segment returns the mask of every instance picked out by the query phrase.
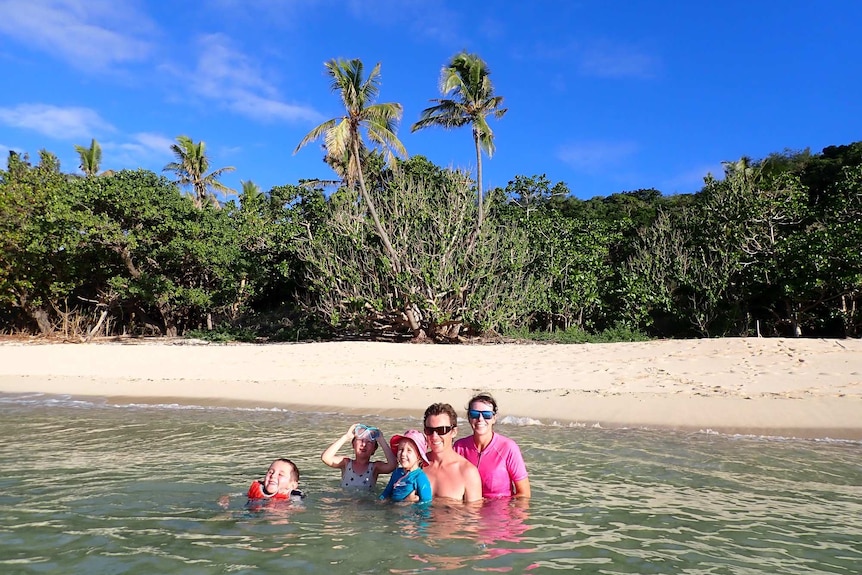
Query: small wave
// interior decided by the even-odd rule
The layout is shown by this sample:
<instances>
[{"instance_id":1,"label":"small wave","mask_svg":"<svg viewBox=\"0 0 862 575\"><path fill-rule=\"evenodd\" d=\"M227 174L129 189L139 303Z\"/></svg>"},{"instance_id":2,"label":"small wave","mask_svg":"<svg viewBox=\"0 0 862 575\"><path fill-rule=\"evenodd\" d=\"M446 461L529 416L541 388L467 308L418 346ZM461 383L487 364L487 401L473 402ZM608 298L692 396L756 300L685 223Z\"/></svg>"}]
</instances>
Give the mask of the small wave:
<instances>
[{"instance_id":1,"label":"small wave","mask_svg":"<svg viewBox=\"0 0 862 575\"><path fill-rule=\"evenodd\" d=\"M726 437L732 439L759 440L773 442L809 442L831 444L862 445L862 440L824 437L820 438L759 434L725 433L707 429L709 430L701 430L701 433L710 434Z\"/></svg>"},{"instance_id":2,"label":"small wave","mask_svg":"<svg viewBox=\"0 0 862 575\"><path fill-rule=\"evenodd\" d=\"M103 407L106 403L102 401L79 399L69 395L50 395L38 393L14 394L10 394L0 393L0 404L33 407L45 406L46 407Z\"/></svg>"},{"instance_id":3,"label":"small wave","mask_svg":"<svg viewBox=\"0 0 862 575\"><path fill-rule=\"evenodd\" d=\"M125 403L123 404L108 404L109 406L117 408L146 409L186 410L201 411L221 411L240 412L293 413L296 411L291 409L276 407L271 407L211 406L195 405L172 403Z\"/></svg>"},{"instance_id":4,"label":"small wave","mask_svg":"<svg viewBox=\"0 0 862 575\"><path fill-rule=\"evenodd\" d=\"M512 425L519 426L542 426L544 425L542 421L537 419L528 417L508 416L503 416L498 422L502 424Z\"/></svg>"}]
</instances>

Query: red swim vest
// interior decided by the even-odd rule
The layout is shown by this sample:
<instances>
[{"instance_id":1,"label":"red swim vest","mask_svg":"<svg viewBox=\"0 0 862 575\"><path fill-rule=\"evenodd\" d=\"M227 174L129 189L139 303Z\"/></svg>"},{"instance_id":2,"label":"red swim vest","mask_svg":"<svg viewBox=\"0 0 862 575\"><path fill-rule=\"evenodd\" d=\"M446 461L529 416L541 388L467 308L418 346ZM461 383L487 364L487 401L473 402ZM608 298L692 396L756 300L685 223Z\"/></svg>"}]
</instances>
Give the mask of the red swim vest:
<instances>
[{"instance_id":1,"label":"red swim vest","mask_svg":"<svg viewBox=\"0 0 862 575\"><path fill-rule=\"evenodd\" d=\"M264 493L262 481L256 481L251 484L247 496L250 499L268 499L285 500L290 498L290 495L281 493L276 493L272 495L268 495Z\"/></svg>"}]
</instances>

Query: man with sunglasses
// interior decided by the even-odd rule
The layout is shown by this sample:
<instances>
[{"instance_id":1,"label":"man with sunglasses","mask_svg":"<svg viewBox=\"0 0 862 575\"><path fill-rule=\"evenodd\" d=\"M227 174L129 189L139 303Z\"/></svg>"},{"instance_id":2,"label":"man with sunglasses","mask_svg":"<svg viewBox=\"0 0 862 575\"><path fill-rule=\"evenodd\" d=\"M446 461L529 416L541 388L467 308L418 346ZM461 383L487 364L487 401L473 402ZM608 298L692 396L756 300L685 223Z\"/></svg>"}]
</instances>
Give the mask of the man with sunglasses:
<instances>
[{"instance_id":1,"label":"man with sunglasses","mask_svg":"<svg viewBox=\"0 0 862 575\"><path fill-rule=\"evenodd\" d=\"M514 497L529 498L531 494L530 484L526 467L519 446L511 439L494 432L493 426L496 422L497 404L491 394L483 393L473 397L468 404L468 420L473 431L472 436L463 438L454 443L453 449L477 467L481 478L483 496L487 498Z\"/></svg>"},{"instance_id":2,"label":"man with sunglasses","mask_svg":"<svg viewBox=\"0 0 862 575\"><path fill-rule=\"evenodd\" d=\"M445 498L469 503L482 500L482 489L481 480L477 468L466 459L454 451L453 442L457 432L457 414L450 404L436 403L428 407L424 414L424 430L429 448L428 457L429 463L424 470L431 484L434 498Z\"/></svg>"}]
</instances>

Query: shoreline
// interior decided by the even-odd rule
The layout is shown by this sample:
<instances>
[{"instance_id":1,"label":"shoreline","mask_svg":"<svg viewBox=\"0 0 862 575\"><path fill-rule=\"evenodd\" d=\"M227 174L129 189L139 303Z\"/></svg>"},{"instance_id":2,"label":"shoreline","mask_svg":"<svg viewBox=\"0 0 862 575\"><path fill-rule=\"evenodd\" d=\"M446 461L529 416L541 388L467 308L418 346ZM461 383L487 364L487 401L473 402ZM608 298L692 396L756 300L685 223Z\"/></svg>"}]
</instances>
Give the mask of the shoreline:
<instances>
[{"instance_id":1,"label":"shoreline","mask_svg":"<svg viewBox=\"0 0 862 575\"><path fill-rule=\"evenodd\" d=\"M661 417L661 406L659 412L639 423L617 416L579 420L560 418L547 419L501 413L503 425L529 425L627 430L638 429L653 431L669 431L689 433L714 433L722 435L786 439L815 440L828 440L862 442L862 429L855 425L843 427L828 426L824 427L771 424L767 426L736 422L700 425L692 422L670 423ZM37 393L45 398L87 402L98 404L104 403L119 407L183 407L207 409L215 408L261 410L280 410L310 413L334 413L364 417L380 416L395 418L420 418L424 407L414 409L392 408L370 410L325 404L273 403L262 404L256 401L231 400L215 397L123 396L100 396L38 392L15 392L15 394ZM459 425L466 426L462 408L454 405L459 414ZM784 410L785 406L769 405ZM0 394L11 393L0 390ZM514 419L507 422L506 417Z\"/></svg>"},{"instance_id":2,"label":"shoreline","mask_svg":"<svg viewBox=\"0 0 862 575\"><path fill-rule=\"evenodd\" d=\"M862 440L862 340L738 338L579 345L503 344L448 346L361 342L193 345L189 340L75 344L0 342L0 393L41 393L56 396L102 398L116 404L147 403L260 408L420 417L426 406L437 401L451 403L463 418L464 405L476 391L490 391L498 401L500 416L538 420L542 423L593 427L667 429L749 435Z\"/></svg>"}]
</instances>

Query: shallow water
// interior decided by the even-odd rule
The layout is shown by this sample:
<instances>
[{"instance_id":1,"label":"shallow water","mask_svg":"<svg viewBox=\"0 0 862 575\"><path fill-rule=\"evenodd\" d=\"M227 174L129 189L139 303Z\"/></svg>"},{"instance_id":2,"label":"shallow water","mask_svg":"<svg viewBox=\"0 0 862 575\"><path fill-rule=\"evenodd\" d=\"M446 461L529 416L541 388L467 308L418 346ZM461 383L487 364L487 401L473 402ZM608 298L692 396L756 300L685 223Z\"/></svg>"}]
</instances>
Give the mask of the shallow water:
<instances>
[{"instance_id":1,"label":"shallow water","mask_svg":"<svg viewBox=\"0 0 862 575\"><path fill-rule=\"evenodd\" d=\"M425 571L547 573L565 570L579 573L802 574L837 573L858 575L862 561L862 443L775 439L648 431L500 424L497 430L519 442L531 473L533 499L525 506L501 500L478 508L397 506L346 494L338 488L338 473L319 462L320 452L356 419L338 414L158 406L120 406L32 396L0 396L0 573L189 573L420 573ZM242 494L274 458L285 456L298 463L307 497L302 504L249 509ZM364 419L391 434L419 424L417 419ZM219 496L231 494L227 509L218 505Z\"/></svg>"}]
</instances>

